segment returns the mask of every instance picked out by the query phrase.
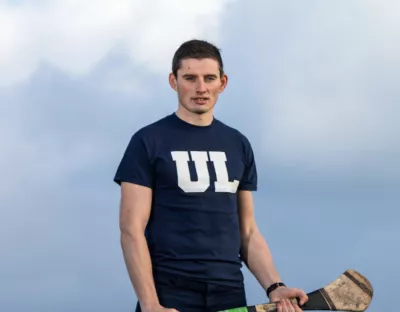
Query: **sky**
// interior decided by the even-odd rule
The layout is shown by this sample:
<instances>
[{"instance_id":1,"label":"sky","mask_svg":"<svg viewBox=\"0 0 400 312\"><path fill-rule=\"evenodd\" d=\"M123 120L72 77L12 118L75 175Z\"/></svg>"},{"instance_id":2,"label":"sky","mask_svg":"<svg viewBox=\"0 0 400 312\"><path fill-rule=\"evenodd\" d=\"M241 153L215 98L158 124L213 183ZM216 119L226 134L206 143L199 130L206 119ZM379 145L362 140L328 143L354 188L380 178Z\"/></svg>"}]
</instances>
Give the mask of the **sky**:
<instances>
[{"instance_id":1,"label":"sky","mask_svg":"<svg viewBox=\"0 0 400 312\"><path fill-rule=\"evenodd\" d=\"M397 86L400 72L400 3L394 0L300 1L211 0L197 1L101 0L93 2L59 0L23 1L0 0L0 135L2 151L0 155L0 310L10 312L133 311L136 301L123 261L119 240L119 189L112 179L131 135L143 126L173 112L177 106L176 94L170 88L167 81L173 52L185 40L199 38L211 41L221 47L229 82L216 107L216 117L244 133L252 144L256 157L259 176L259 191L254 194L257 222L271 249L278 271L286 284L310 292L332 281L347 269L355 269L369 278L374 287L374 298L368 311L395 311L393 300L400 274L397 264L400 260L400 204L400 92ZM252 275L244 268L248 304L266 302L265 294Z\"/></svg>"}]
</instances>

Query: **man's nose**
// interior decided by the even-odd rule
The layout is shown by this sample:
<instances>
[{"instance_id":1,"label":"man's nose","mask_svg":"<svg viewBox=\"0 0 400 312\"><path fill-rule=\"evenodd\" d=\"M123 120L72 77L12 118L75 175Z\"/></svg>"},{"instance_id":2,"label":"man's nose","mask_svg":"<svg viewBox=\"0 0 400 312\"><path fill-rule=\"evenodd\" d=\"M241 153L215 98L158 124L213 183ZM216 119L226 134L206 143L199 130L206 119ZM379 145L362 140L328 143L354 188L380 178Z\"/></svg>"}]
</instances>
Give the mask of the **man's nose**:
<instances>
[{"instance_id":1,"label":"man's nose","mask_svg":"<svg viewBox=\"0 0 400 312\"><path fill-rule=\"evenodd\" d=\"M206 91L206 85L204 81L200 80L199 80L197 84L197 90L195 90L199 93L205 93Z\"/></svg>"}]
</instances>

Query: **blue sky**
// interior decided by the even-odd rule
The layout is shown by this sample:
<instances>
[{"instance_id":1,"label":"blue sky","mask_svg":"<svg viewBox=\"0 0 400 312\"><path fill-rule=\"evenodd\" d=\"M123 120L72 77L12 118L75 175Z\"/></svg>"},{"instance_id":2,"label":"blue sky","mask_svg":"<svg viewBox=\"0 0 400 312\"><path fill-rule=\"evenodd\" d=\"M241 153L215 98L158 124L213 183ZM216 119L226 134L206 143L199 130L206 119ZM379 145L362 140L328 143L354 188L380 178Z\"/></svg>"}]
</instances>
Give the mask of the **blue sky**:
<instances>
[{"instance_id":1,"label":"blue sky","mask_svg":"<svg viewBox=\"0 0 400 312\"><path fill-rule=\"evenodd\" d=\"M112 178L131 134L144 125L176 110L176 94L169 88L167 80L173 52L182 41L196 37L210 40L221 47L230 81L218 104L216 114L218 118L242 131L254 145L259 170L260 190L255 194L257 221L272 250L278 270L286 284L309 291L324 285L350 267L366 275L374 285L375 297L369 311L395 311L393 300L400 275L399 223L400 183L399 140L400 92L397 86L400 63L400 24L397 14L400 4L395 1L275 1L214 0L197 2L176 1L162 2L100 0L97 5L60 0L56 2L0 1L0 47L0 127L2 143L0 189L0 243L2 247L0 262L0 310L12 312L27 311L131 311L137 301L128 279L119 244L118 219L119 191ZM249 304L265 302L265 295L253 277L244 268Z\"/></svg>"}]
</instances>

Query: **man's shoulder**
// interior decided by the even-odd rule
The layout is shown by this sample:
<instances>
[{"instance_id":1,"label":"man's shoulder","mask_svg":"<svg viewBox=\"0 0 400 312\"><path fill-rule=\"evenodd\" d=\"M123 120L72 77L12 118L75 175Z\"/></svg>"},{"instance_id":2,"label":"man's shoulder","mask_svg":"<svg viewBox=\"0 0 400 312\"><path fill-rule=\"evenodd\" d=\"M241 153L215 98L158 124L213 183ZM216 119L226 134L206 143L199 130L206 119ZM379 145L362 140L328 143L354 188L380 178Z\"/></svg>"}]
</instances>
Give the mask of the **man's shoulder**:
<instances>
[{"instance_id":1,"label":"man's shoulder","mask_svg":"<svg viewBox=\"0 0 400 312\"><path fill-rule=\"evenodd\" d=\"M144 139L148 138L159 137L171 124L171 115L167 115L141 127L135 132L134 132L133 136L136 137Z\"/></svg>"},{"instance_id":2,"label":"man's shoulder","mask_svg":"<svg viewBox=\"0 0 400 312\"><path fill-rule=\"evenodd\" d=\"M222 120L216 119L216 124L224 133L232 135L238 139L243 141L247 143L249 141L247 137L242 131L237 128L227 124L227 123L220 121Z\"/></svg>"}]
</instances>

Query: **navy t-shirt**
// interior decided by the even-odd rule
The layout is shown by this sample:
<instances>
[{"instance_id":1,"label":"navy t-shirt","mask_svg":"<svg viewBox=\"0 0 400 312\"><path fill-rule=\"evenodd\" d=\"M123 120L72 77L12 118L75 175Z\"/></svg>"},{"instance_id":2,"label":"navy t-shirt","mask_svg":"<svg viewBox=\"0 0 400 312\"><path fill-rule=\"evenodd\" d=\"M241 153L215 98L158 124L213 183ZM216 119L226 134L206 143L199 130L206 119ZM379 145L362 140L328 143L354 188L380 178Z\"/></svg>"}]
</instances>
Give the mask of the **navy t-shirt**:
<instances>
[{"instance_id":1,"label":"navy t-shirt","mask_svg":"<svg viewBox=\"0 0 400 312\"><path fill-rule=\"evenodd\" d=\"M118 183L129 182L152 188L153 192L152 210L146 230L146 236L151 256L154 273L165 272L216 283L228 285L236 285L243 282L240 253L241 242L237 206L237 190L257 190L257 172L252 147L244 135L214 118L210 126L195 126L182 120L174 113L142 128L133 135L124 154L113 181Z\"/></svg>"}]
</instances>

